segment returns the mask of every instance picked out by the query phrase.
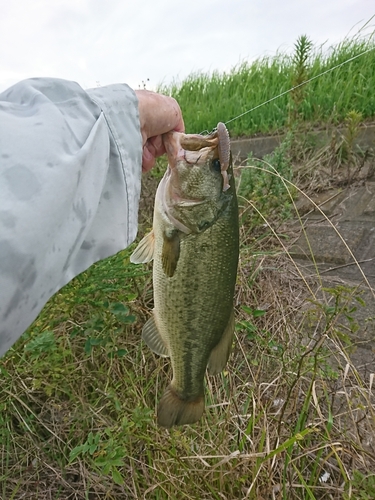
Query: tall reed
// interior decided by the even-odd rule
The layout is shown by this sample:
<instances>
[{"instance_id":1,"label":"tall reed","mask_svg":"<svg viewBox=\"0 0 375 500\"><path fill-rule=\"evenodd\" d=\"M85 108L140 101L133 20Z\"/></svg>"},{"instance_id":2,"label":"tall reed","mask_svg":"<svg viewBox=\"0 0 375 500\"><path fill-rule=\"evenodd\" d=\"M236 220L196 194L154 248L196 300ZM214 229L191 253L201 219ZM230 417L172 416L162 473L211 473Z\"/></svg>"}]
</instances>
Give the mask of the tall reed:
<instances>
[{"instance_id":1,"label":"tall reed","mask_svg":"<svg viewBox=\"0 0 375 500\"><path fill-rule=\"evenodd\" d=\"M181 82L176 81L169 85L159 87L158 91L171 95L177 99L183 110L187 131L194 133L212 129L220 121L226 122L280 94L292 88L295 81L294 60L295 54L278 53L275 57L264 57L251 62L244 62L236 66L230 72L194 73ZM353 109L361 113L364 119L373 119L375 112L375 42L372 36L363 37L357 36L330 47L311 47L310 56L305 66L306 72L312 81L306 84L306 97L299 105L299 117L313 126L318 126L327 121L338 123L344 121L346 115ZM292 95L287 94L227 124L232 136L272 133L286 127ZM339 65L340 66L327 73L321 74ZM350 62L345 62L356 56L360 56Z\"/></svg>"}]
</instances>

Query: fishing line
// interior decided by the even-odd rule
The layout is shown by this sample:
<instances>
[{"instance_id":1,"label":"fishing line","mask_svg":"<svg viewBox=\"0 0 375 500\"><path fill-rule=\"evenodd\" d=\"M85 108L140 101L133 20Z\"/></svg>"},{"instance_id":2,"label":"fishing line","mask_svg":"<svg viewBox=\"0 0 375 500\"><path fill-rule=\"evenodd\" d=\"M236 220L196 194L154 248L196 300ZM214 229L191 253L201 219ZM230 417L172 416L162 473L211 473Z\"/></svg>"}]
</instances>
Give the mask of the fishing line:
<instances>
[{"instance_id":1,"label":"fishing line","mask_svg":"<svg viewBox=\"0 0 375 500\"><path fill-rule=\"evenodd\" d=\"M269 103L290 92L328 73L344 65L373 50L374 50L375 46L371 48L366 50L361 53L354 56L343 62L305 81L287 90L252 108L229 120L225 122L226 125L251 112Z\"/></svg>"}]
</instances>

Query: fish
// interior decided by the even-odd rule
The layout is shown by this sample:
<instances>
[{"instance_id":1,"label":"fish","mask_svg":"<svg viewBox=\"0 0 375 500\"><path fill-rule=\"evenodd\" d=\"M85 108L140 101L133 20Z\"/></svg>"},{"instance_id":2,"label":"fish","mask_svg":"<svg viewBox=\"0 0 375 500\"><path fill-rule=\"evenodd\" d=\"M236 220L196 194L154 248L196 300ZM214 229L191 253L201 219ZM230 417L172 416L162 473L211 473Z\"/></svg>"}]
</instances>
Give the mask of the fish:
<instances>
[{"instance_id":1,"label":"fish","mask_svg":"<svg viewBox=\"0 0 375 500\"><path fill-rule=\"evenodd\" d=\"M234 296L239 254L239 227L238 208L230 149L229 134L224 124L220 122L215 130L209 135L187 134L173 131L162 135L168 159L168 167L158 186L155 198L153 228L140 242L130 258L131 262L139 264L153 261L153 278L154 308L151 316L143 327L142 338L151 350L162 357L170 357L173 376L158 404L157 421L161 427L170 428L175 425L191 424L199 421L205 411L205 395L204 382L206 369L211 376L220 373L226 366L232 347L235 326L234 311Z\"/></svg>"}]
</instances>

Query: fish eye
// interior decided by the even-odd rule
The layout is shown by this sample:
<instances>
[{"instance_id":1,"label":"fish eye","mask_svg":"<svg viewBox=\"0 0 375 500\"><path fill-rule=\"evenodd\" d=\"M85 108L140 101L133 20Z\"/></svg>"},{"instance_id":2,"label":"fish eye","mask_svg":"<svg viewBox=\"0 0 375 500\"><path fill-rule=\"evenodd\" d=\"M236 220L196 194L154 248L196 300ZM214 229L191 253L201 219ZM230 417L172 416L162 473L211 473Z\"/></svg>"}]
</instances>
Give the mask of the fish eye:
<instances>
[{"instance_id":1,"label":"fish eye","mask_svg":"<svg viewBox=\"0 0 375 500\"><path fill-rule=\"evenodd\" d=\"M212 163L212 166L215 171L219 173L221 173L221 165L219 159L214 159Z\"/></svg>"}]
</instances>

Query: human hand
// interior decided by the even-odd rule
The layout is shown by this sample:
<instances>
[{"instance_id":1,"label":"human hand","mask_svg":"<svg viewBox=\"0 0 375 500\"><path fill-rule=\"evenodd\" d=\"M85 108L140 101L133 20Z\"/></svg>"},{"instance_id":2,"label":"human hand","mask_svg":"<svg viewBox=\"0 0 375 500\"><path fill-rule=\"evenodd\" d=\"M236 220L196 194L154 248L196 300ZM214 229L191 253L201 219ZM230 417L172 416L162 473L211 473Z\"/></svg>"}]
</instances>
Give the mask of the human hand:
<instances>
[{"instance_id":1,"label":"human hand","mask_svg":"<svg viewBox=\"0 0 375 500\"><path fill-rule=\"evenodd\" d=\"M170 131L184 132L184 124L181 110L177 102L174 98L146 90L135 90L138 100L140 124L143 144L142 165L142 171L147 172L154 166L156 158L162 155L166 152L162 140L162 134L166 133Z\"/></svg>"}]
</instances>

